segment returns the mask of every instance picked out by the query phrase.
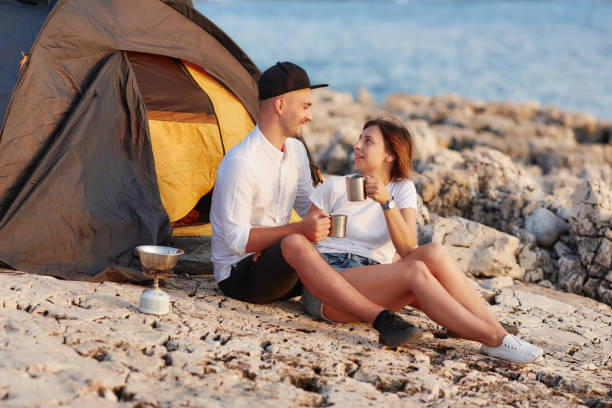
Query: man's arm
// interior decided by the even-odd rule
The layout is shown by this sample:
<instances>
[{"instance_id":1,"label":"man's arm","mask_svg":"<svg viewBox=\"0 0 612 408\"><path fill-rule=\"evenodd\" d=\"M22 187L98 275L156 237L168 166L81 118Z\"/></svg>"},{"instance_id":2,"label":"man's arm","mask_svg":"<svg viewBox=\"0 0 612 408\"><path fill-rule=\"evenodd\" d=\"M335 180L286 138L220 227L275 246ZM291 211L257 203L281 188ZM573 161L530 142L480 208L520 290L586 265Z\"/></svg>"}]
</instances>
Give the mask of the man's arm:
<instances>
[{"instance_id":1,"label":"man's arm","mask_svg":"<svg viewBox=\"0 0 612 408\"><path fill-rule=\"evenodd\" d=\"M326 211L322 209L318 209L313 205L309 213L302 221L275 227L269 227L255 226L251 228L246 246L246 252L258 252L262 251L289 234L298 233L303 235L312 242L318 242L325 238L329 233L330 224L329 217Z\"/></svg>"},{"instance_id":2,"label":"man's arm","mask_svg":"<svg viewBox=\"0 0 612 408\"><path fill-rule=\"evenodd\" d=\"M246 252L245 248L250 234L253 205L253 200L256 183L252 178L252 172L247 159L236 156L225 156L216 174L215 187L213 193L210 217L214 234L222 234L223 240L229 249L237 255L242 255Z\"/></svg>"}]
</instances>

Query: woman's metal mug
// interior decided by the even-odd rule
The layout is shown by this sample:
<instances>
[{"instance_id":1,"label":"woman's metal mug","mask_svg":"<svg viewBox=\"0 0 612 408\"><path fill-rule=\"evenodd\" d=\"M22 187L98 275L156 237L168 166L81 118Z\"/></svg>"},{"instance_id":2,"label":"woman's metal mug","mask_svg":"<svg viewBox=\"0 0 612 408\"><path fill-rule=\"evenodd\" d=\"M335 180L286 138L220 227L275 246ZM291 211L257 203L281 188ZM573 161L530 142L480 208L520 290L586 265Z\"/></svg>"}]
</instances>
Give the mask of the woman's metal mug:
<instances>
[{"instance_id":1,"label":"woman's metal mug","mask_svg":"<svg viewBox=\"0 0 612 408\"><path fill-rule=\"evenodd\" d=\"M330 220L330 232L329 236L332 237L342 238L345 237L346 229L347 215L334 214L329 216Z\"/></svg>"},{"instance_id":2,"label":"woman's metal mug","mask_svg":"<svg viewBox=\"0 0 612 408\"><path fill-rule=\"evenodd\" d=\"M365 189L365 177L361 175L358 174L354 175L345 177L346 183L346 187L347 197L349 201L361 201L366 199L367 195Z\"/></svg>"}]
</instances>

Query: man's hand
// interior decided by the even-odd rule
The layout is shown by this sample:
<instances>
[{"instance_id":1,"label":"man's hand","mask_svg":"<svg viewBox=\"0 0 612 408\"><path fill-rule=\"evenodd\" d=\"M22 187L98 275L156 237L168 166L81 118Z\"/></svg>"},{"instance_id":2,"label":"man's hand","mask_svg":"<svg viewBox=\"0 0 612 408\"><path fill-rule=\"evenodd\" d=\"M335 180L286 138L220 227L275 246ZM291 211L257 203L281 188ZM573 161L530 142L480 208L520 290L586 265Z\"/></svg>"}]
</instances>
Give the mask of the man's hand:
<instances>
[{"instance_id":1,"label":"man's hand","mask_svg":"<svg viewBox=\"0 0 612 408\"><path fill-rule=\"evenodd\" d=\"M383 183L373 177L365 176L365 188L367 195L367 197L381 204L385 203L392 198L391 194L388 191Z\"/></svg>"},{"instance_id":2,"label":"man's hand","mask_svg":"<svg viewBox=\"0 0 612 408\"><path fill-rule=\"evenodd\" d=\"M330 223L329 216L324 209L317 209L319 210L311 211L299 224L299 232L312 242L317 242L322 240L329 235Z\"/></svg>"}]
</instances>

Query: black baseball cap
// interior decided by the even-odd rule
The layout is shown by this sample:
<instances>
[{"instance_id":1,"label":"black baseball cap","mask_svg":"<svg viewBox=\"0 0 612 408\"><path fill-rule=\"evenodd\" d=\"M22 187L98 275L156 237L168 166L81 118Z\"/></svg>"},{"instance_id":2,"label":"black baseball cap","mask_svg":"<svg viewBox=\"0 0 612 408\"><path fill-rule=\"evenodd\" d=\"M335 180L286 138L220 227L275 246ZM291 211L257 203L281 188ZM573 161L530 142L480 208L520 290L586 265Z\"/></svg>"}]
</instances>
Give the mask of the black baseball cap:
<instances>
[{"instance_id":1,"label":"black baseball cap","mask_svg":"<svg viewBox=\"0 0 612 408\"><path fill-rule=\"evenodd\" d=\"M258 82L259 99L262 100L277 96L289 92L308 88L312 89L329 86L326 84L311 85L306 71L297 65L290 62L278 62L266 70L261 76Z\"/></svg>"}]
</instances>

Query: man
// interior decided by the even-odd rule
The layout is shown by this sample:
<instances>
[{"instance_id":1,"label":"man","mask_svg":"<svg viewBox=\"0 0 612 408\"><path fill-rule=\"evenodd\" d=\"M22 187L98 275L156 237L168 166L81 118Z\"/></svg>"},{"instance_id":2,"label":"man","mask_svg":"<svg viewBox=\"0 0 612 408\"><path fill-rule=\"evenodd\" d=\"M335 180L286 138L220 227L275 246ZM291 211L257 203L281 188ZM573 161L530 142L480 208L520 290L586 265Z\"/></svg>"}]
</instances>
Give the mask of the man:
<instances>
[{"instance_id":1,"label":"man","mask_svg":"<svg viewBox=\"0 0 612 408\"><path fill-rule=\"evenodd\" d=\"M259 123L251 133L225 156L217 172L210 215L213 231L212 250L215 278L222 292L229 297L252 303L264 303L301 295L302 283L314 296L335 309L344 310L373 326L380 334L379 341L384 345L395 346L416 340L421 336L421 331L391 312L367 299L326 263L312 243L322 240L328 235L330 226L328 215L324 210L312 211L309 197L313 190L305 147L296 138L301 135L303 125L311 120L311 89L328 85L311 85L305 70L289 62L281 62L271 67L263 73L258 83L260 104ZM303 217L302 221L289 224L292 207Z\"/></svg>"}]
</instances>

